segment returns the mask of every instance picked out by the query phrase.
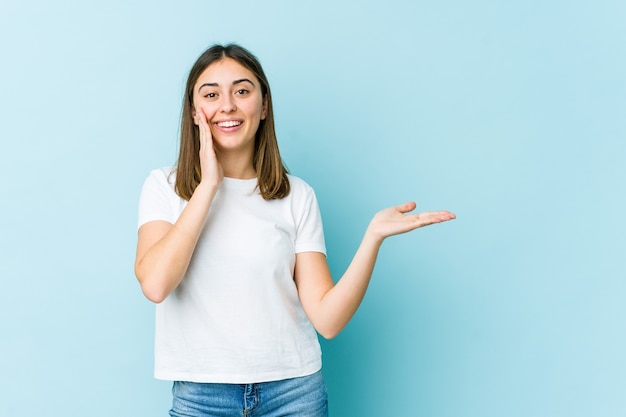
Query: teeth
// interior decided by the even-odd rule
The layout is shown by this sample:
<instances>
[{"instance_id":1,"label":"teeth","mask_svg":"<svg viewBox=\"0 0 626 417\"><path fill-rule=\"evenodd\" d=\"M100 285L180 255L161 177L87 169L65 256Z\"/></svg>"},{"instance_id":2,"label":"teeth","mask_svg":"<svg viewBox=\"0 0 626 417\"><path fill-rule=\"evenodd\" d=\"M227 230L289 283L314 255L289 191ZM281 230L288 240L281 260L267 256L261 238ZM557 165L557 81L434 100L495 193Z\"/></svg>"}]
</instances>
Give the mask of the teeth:
<instances>
[{"instance_id":1,"label":"teeth","mask_svg":"<svg viewBox=\"0 0 626 417\"><path fill-rule=\"evenodd\" d=\"M223 127L231 127L238 126L242 123L239 121L227 121L225 122L220 122L219 121L218 126Z\"/></svg>"}]
</instances>

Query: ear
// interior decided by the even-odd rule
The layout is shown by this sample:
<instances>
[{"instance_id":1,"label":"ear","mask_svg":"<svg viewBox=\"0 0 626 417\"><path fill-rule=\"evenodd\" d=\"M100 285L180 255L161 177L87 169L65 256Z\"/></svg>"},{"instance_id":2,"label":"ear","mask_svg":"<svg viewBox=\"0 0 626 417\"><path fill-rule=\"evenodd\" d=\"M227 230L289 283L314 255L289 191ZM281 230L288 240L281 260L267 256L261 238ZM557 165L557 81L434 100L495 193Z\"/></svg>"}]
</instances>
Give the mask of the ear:
<instances>
[{"instance_id":1,"label":"ear","mask_svg":"<svg viewBox=\"0 0 626 417\"><path fill-rule=\"evenodd\" d=\"M199 121L197 117L197 113L195 109L196 108L192 106L191 109L191 114L193 121L193 123L197 126L199 125Z\"/></svg>"},{"instance_id":2,"label":"ear","mask_svg":"<svg viewBox=\"0 0 626 417\"><path fill-rule=\"evenodd\" d=\"M268 102L267 97L266 95L263 99L262 109L261 116L260 120L265 120L267 116L268 108Z\"/></svg>"}]
</instances>

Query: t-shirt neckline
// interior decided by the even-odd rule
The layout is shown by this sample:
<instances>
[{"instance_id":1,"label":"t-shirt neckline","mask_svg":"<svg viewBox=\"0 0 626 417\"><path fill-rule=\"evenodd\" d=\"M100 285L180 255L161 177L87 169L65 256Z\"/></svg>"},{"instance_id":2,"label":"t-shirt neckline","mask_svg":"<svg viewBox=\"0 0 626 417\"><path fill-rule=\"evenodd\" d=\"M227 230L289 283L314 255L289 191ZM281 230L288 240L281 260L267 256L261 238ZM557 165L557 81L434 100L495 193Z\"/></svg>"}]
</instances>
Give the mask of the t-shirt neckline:
<instances>
[{"instance_id":1,"label":"t-shirt neckline","mask_svg":"<svg viewBox=\"0 0 626 417\"><path fill-rule=\"evenodd\" d=\"M226 190L230 190L246 192L252 192L256 188L257 184L257 178L245 179L241 179L228 177L224 177L222 182L221 187Z\"/></svg>"}]
</instances>

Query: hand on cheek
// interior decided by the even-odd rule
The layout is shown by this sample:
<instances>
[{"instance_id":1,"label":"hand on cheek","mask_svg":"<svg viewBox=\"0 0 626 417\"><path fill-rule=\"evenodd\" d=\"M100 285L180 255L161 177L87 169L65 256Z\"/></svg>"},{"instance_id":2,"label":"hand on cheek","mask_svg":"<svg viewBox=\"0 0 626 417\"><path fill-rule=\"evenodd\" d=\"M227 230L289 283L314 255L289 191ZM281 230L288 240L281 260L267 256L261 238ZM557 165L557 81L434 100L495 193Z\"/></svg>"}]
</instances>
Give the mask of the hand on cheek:
<instances>
[{"instance_id":1,"label":"hand on cheek","mask_svg":"<svg viewBox=\"0 0 626 417\"><path fill-rule=\"evenodd\" d=\"M193 117L194 124L200 126L201 122L204 121L208 124L209 124L210 117L202 107L195 107L192 113Z\"/></svg>"},{"instance_id":2,"label":"hand on cheek","mask_svg":"<svg viewBox=\"0 0 626 417\"><path fill-rule=\"evenodd\" d=\"M194 123L199 127L200 131L200 137L206 136L210 138L212 137L211 127L209 122L209 118L201 107L198 107L195 113L194 119Z\"/></svg>"}]
</instances>

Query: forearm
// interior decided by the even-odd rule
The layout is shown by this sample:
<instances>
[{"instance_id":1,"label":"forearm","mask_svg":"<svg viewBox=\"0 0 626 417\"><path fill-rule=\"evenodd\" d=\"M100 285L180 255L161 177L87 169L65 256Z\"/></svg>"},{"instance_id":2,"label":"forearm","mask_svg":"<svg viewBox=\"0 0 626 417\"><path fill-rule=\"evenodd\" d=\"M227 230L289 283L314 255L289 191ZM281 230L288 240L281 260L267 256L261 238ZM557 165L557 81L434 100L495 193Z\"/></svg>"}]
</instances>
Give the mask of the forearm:
<instances>
[{"instance_id":1,"label":"forearm","mask_svg":"<svg viewBox=\"0 0 626 417\"><path fill-rule=\"evenodd\" d=\"M164 300L180 283L187 269L204 224L217 187L208 187L199 185L183 211L174 225L148 248L143 253L136 263L135 271L144 293L150 300L158 303Z\"/></svg>"},{"instance_id":2,"label":"forearm","mask_svg":"<svg viewBox=\"0 0 626 417\"><path fill-rule=\"evenodd\" d=\"M384 240L368 230L365 235L349 266L339 280L323 297L320 304L321 315L318 325L323 336L331 338L338 334L347 324L356 312L364 297L370 281L381 244Z\"/></svg>"},{"instance_id":3,"label":"forearm","mask_svg":"<svg viewBox=\"0 0 626 417\"><path fill-rule=\"evenodd\" d=\"M369 224L362 241L351 263L339 281L334 285L324 254L304 253L297 255L295 277L300 299L309 318L319 333L326 338L333 338L344 328L359 307L369 284L380 247L387 237L411 231L421 227L454 219L456 216L448 211L426 212L418 214L406 214L415 209L415 203L411 202L402 205L388 208L377 213Z\"/></svg>"}]
</instances>

